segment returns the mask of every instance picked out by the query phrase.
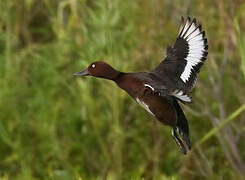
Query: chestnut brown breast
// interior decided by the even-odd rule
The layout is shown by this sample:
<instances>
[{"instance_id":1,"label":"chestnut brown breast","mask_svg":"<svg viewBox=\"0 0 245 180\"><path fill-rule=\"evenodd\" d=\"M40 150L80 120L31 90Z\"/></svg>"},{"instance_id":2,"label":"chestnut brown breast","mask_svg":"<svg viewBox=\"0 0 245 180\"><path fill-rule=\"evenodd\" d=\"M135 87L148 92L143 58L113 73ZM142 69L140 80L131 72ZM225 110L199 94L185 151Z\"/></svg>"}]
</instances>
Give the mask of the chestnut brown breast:
<instances>
[{"instance_id":1,"label":"chestnut brown breast","mask_svg":"<svg viewBox=\"0 0 245 180\"><path fill-rule=\"evenodd\" d=\"M139 79L140 78L135 77L131 74L124 74L118 78L116 82L119 87L124 90L132 97L133 97L135 100L138 95L142 95L144 92L144 81Z\"/></svg>"}]
</instances>

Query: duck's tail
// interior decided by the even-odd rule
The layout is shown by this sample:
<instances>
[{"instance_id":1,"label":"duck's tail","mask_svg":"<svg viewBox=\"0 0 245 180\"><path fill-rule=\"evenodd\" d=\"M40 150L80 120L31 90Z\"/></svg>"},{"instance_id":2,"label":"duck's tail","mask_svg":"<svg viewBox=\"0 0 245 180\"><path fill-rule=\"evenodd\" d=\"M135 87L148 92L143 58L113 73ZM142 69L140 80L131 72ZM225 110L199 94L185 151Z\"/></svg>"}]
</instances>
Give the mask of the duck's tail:
<instances>
[{"instance_id":1,"label":"duck's tail","mask_svg":"<svg viewBox=\"0 0 245 180\"><path fill-rule=\"evenodd\" d=\"M191 145L189 135L189 128L188 123L183 111L177 101L176 99L174 102L175 109L176 107L177 115L177 125L174 127L173 128L172 134L175 140L185 155L187 151L186 149L186 145L189 151L191 149Z\"/></svg>"}]
</instances>

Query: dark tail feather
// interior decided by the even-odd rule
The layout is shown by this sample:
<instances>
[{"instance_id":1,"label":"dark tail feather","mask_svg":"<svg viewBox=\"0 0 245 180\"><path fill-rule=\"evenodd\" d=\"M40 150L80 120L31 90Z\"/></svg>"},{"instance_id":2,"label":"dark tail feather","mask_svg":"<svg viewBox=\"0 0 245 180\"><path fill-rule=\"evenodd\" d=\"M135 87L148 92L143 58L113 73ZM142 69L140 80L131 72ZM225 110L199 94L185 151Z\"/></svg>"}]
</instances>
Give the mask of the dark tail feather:
<instances>
[{"instance_id":1,"label":"dark tail feather","mask_svg":"<svg viewBox=\"0 0 245 180\"><path fill-rule=\"evenodd\" d=\"M183 111L182 110L180 106L177 101L178 100L175 100L174 105L177 111L177 126L176 124L177 131L180 135L181 137L185 142L189 150L191 149L191 145L189 137L189 128L188 123Z\"/></svg>"}]
</instances>

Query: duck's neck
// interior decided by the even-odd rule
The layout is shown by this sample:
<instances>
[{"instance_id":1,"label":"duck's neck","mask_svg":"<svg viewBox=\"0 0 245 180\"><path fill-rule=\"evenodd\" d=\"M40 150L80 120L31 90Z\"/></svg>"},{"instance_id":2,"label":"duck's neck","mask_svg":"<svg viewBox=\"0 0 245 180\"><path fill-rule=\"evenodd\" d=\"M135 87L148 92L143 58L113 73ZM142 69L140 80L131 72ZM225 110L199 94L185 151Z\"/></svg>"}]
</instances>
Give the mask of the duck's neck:
<instances>
[{"instance_id":1,"label":"duck's neck","mask_svg":"<svg viewBox=\"0 0 245 180\"><path fill-rule=\"evenodd\" d=\"M108 65L107 67L103 69L103 73L97 75L96 77L102 78L114 81L116 82L117 80L121 75L122 74L123 74L122 72L118 71L112 67Z\"/></svg>"},{"instance_id":2,"label":"duck's neck","mask_svg":"<svg viewBox=\"0 0 245 180\"><path fill-rule=\"evenodd\" d=\"M108 75L106 79L108 79L116 82L123 73L114 69L113 68L113 72L112 70Z\"/></svg>"}]
</instances>

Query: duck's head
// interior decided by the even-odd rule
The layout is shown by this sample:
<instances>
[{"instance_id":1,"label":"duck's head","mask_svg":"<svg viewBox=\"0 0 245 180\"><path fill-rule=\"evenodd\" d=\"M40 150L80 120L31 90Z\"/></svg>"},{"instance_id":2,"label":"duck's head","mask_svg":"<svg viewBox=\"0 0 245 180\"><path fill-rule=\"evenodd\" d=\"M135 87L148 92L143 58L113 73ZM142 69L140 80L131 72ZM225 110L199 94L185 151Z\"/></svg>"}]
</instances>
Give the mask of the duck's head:
<instances>
[{"instance_id":1,"label":"duck's head","mask_svg":"<svg viewBox=\"0 0 245 180\"><path fill-rule=\"evenodd\" d=\"M91 63L88 67L88 68L80 72L75 73L72 75L77 76L92 76L102 78L113 80L115 80L120 73L121 72L119 72L113 68L108 64L104 62L100 61L98 61Z\"/></svg>"}]
</instances>

